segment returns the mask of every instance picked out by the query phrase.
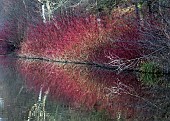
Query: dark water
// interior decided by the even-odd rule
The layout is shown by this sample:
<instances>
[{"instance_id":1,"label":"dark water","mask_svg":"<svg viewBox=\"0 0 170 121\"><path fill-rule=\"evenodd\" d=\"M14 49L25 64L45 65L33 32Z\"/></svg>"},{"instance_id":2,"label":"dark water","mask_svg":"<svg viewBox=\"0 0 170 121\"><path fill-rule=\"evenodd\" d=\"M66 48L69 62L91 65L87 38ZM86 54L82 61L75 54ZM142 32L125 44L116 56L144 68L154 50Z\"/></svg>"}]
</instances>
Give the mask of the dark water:
<instances>
[{"instance_id":1,"label":"dark water","mask_svg":"<svg viewBox=\"0 0 170 121\"><path fill-rule=\"evenodd\" d=\"M91 66L76 64L58 63L42 61L43 60L37 60L17 59L10 56L1 56L0 59L0 121L115 121L155 121L170 121L170 83L169 76L148 74L142 74L133 72L123 72L119 74L111 70L104 69Z\"/></svg>"}]
</instances>

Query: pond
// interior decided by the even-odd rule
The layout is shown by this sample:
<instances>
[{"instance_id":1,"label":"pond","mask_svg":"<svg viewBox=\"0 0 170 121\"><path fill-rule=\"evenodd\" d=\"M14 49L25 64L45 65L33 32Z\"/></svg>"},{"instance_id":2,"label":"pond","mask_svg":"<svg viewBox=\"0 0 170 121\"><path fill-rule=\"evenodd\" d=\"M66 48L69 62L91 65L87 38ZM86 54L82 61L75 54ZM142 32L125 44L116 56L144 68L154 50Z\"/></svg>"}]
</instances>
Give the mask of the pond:
<instances>
[{"instance_id":1,"label":"pond","mask_svg":"<svg viewBox=\"0 0 170 121\"><path fill-rule=\"evenodd\" d=\"M125 72L117 73L111 69L103 68L85 64L53 62L39 59L17 58L13 56L0 56L0 120L3 121L115 121L162 121L166 121L170 120L170 84L168 75L157 75L144 73L130 72Z\"/></svg>"}]
</instances>

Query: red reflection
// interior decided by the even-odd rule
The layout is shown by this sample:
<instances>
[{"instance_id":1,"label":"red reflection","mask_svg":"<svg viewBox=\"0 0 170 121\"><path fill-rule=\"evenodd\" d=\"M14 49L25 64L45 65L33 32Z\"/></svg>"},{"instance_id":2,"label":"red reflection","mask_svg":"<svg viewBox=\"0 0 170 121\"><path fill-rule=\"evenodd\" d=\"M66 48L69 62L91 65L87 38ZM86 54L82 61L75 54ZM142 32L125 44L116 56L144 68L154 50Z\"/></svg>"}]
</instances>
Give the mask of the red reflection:
<instances>
[{"instance_id":1,"label":"red reflection","mask_svg":"<svg viewBox=\"0 0 170 121\"><path fill-rule=\"evenodd\" d=\"M76 108L81 107L81 106L89 110L94 108L98 110L105 110L113 116L115 116L119 111L122 115L126 115L126 118L130 118L137 114L137 110L136 105L141 101L140 96L140 82L137 81L134 75L129 75L124 74L118 75L111 71L94 68L83 66L78 66L69 64L63 65L59 63L34 62L30 61L22 61L18 61L20 66L20 70L22 74L26 78L26 82L29 89L32 89L38 93L42 87L45 92L48 88L50 91L49 96L55 100L60 100Z\"/></svg>"}]
</instances>

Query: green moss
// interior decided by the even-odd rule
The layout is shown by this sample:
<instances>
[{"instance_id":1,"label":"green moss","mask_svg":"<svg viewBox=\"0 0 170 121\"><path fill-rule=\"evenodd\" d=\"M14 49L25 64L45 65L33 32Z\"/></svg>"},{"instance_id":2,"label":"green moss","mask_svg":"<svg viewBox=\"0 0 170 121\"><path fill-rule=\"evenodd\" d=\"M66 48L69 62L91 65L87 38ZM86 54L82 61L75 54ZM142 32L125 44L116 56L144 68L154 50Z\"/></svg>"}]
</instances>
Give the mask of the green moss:
<instances>
[{"instance_id":1,"label":"green moss","mask_svg":"<svg viewBox=\"0 0 170 121\"><path fill-rule=\"evenodd\" d=\"M140 67L140 71L142 72L140 75L140 79L144 84L149 85L153 85L158 84L159 80L160 75L161 77L161 72L157 64L156 64L152 62L144 62L146 63L142 63Z\"/></svg>"},{"instance_id":2,"label":"green moss","mask_svg":"<svg viewBox=\"0 0 170 121\"><path fill-rule=\"evenodd\" d=\"M151 85L155 85L158 84L159 80L160 80L158 75L154 74L147 73L143 73L140 75L140 80L144 83L142 84L153 86Z\"/></svg>"},{"instance_id":3,"label":"green moss","mask_svg":"<svg viewBox=\"0 0 170 121\"><path fill-rule=\"evenodd\" d=\"M142 63L140 66L140 71L144 72L145 73L160 73L160 69L159 69L158 65L152 62L144 62L146 63Z\"/></svg>"}]
</instances>

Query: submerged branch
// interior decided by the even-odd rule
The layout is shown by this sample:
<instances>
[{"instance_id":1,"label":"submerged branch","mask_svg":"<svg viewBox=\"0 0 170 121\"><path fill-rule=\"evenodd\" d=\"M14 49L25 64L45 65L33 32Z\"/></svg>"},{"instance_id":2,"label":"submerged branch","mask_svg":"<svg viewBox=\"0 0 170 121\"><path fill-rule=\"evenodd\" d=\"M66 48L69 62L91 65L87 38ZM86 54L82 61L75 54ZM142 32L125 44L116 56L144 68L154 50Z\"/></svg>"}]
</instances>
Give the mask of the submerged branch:
<instances>
[{"instance_id":1,"label":"submerged branch","mask_svg":"<svg viewBox=\"0 0 170 121\"><path fill-rule=\"evenodd\" d=\"M118 66L112 66L104 64L100 64L92 62L87 62L75 61L59 60L49 59L51 58L36 57L22 56L16 55L12 55L14 58L28 60L40 61L44 62L42 61L52 63L68 64L82 65L94 67L98 68L103 69L114 71L117 73L119 68ZM146 72L136 68L127 68L121 71L126 72L132 72L145 73L149 73L153 74L151 73L157 74L157 72ZM163 74L170 74L170 72L160 72Z\"/></svg>"},{"instance_id":2,"label":"submerged branch","mask_svg":"<svg viewBox=\"0 0 170 121\"><path fill-rule=\"evenodd\" d=\"M140 61L140 60L145 59L162 50L163 49L165 48L163 47L149 54L141 56L141 57L136 58L132 59L128 59L120 58L119 56L110 54L111 55L106 56L109 60L110 58L110 62L105 64L115 67L117 67L117 71L120 72L124 71L125 70L133 70L142 72L144 71L136 70L135 67Z\"/></svg>"}]
</instances>

